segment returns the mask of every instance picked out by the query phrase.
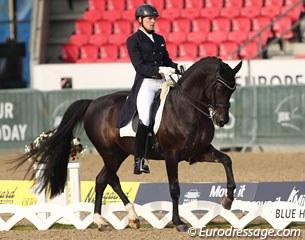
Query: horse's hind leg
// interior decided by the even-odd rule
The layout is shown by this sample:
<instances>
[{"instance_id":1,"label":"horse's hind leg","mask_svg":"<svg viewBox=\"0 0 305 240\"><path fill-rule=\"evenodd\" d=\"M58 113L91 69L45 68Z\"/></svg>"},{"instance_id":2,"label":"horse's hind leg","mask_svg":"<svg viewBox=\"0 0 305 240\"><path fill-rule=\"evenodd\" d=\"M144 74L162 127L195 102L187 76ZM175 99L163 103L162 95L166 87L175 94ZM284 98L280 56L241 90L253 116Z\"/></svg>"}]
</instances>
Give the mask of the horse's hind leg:
<instances>
[{"instance_id":1,"label":"horse's hind leg","mask_svg":"<svg viewBox=\"0 0 305 240\"><path fill-rule=\"evenodd\" d=\"M134 206L129 200L126 195L123 191L121 187L120 181L118 175L117 177L116 171L108 171L107 174L108 182L116 193L117 193L121 200L122 200L128 214L129 220L129 227L134 228L139 228L140 226L140 224L138 216L135 211Z\"/></svg>"},{"instance_id":2,"label":"horse's hind leg","mask_svg":"<svg viewBox=\"0 0 305 240\"><path fill-rule=\"evenodd\" d=\"M106 155L105 153L102 157L105 164L102 170L98 175L96 179L96 185L95 189L96 195L94 211L96 221L93 221L98 225L100 230L104 229L103 219L101 216L102 209L101 208L103 193L108 183L118 195L122 201L128 213L129 219L129 226L132 228L139 228L139 219L134 209L133 205L129 200L123 191L121 187L120 181L116 173L124 160L127 156L127 154L116 150L116 154L112 154Z\"/></svg>"},{"instance_id":3,"label":"horse's hind leg","mask_svg":"<svg viewBox=\"0 0 305 240\"><path fill-rule=\"evenodd\" d=\"M206 153L204 154L202 159L199 161L204 162L202 161L209 162L218 162L222 164L224 166L226 174L227 180L227 191L226 195L224 195L221 201L222 206L226 209L230 210L234 199L234 191L236 187L232 167L232 162L230 157L226 154L217 150L212 146L211 146L210 150Z\"/></svg>"},{"instance_id":4,"label":"horse's hind leg","mask_svg":"<svg viewBox=\"0 0 305 240\"><path fill-rule=\"evenodd\" d=\"M101 231L105 229L106 225L108 225L102 217L101 214L102 199L104 191L107 185L106 170L104 166L103 168L97 176L96 178L95 185L95 196L94 213L93 223L97 224L99 230Z\"/></svg>"}]
</instances>

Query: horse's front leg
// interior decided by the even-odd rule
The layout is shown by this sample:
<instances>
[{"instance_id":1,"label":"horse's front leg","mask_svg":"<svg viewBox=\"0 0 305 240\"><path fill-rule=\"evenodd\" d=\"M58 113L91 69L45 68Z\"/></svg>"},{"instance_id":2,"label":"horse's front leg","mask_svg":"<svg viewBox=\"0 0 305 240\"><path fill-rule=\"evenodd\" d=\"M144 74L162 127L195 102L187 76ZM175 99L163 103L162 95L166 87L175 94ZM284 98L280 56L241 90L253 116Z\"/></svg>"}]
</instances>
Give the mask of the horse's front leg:
<instances>
[{"instance_id":1,"label":"horse's front leg","mask_svg":"<svg viewBox=\"0 0 305 240\"><path fill-rule=\"evenodd\" d=\"M209 151L202 156L202 159L199 160L202 162L217 162L221 163L224 167L226 173L227 181L227 191L226 195L224 195L221 201L222 206L226 209L230 211L234 198L234 191L236 187L232 167L232 162L230 157L226 154L217 150L211 145Z\"/></svg>"},{"instance_id":2,"label":"horse's front leg","mask_svg":"<svg viewBox=\"0 0 305 240\"><path fill-rule=\"evenodd\" d=\"M170 194L171 196L173 206L173 210L172 221L176 228L179 232L186 232L188 229L187 225L180 219L178 206L179 202L180 192L180 188L178 178L178 161L174 158L166 158L166 167L169 183Z\"/></svg>"}]
</instances>

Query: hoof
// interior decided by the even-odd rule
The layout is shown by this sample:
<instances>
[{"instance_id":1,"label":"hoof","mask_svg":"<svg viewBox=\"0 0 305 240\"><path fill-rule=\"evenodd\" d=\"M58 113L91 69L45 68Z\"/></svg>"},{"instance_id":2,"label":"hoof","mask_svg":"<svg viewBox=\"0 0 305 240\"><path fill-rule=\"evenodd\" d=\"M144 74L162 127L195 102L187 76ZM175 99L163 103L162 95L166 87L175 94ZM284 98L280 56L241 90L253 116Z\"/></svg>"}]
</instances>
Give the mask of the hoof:
<instances>
[{"instance_id":1,"label":"hoof","mask_svg":"<svg viewBox=\"0 0 305 240\"><path fill-rule=\"evenodd\" d=\"M139 219L134 219L136 220L129 220L129 224L128 224L130 228L136 229L140 228L140 223Z\"/></svg>"},{"instance_id":2,"label":"hoof","mask_svg":"<svg viewBox=\"0 0 305 240\"><path fill-rule=\"evenodd\" d=\"M188 231L188 227L184 224L180 224L182 225L177 225L176 228L178 232L187 232Z\"/></svg>"},{"instance_id":3,"label":"hoof","mask_svg":"<svg viewBox=\"0 0 305 240\"><path fill-rule=\"evenodd\" d=\"M104 231L107 230L107 225L101 225L99 226L98 227L99 232L100 231Z\"/></svg>"},{"instance_id":4,"label":"hoof","mask_svg":"<svg viewBox=\"0 0 305 240\"><path fill-rule=\"evenodd\" d=\"M230 199L226 196L228 195L225 195L222 197L221 204L226 210L230 210L233 202L234 201Z\"/></svg>"}]
</instances>

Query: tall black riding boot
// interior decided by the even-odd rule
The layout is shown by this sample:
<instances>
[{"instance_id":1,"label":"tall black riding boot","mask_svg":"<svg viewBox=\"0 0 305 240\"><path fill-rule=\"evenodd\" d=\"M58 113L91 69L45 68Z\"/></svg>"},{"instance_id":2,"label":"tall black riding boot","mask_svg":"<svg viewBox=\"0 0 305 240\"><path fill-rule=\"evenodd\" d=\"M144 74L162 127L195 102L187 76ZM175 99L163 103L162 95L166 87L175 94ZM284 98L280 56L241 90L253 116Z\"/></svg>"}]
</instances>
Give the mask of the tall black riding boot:
<instances>
[{"instance_id":1,"label":"tall black riding boot","mask_svg":"<svg viewBox=\"0 0 305 240\"><path fill-rule=\"evenodd\" d=\"M134 170L134 174L149 173L150 173L149 166L144 164L144 160L146 151L147 141L149 131L148 126L145 126L140 119L138 126L136 135L135 140L135 155L134 153L135 159Z\"/></svg>"}]
</instances>

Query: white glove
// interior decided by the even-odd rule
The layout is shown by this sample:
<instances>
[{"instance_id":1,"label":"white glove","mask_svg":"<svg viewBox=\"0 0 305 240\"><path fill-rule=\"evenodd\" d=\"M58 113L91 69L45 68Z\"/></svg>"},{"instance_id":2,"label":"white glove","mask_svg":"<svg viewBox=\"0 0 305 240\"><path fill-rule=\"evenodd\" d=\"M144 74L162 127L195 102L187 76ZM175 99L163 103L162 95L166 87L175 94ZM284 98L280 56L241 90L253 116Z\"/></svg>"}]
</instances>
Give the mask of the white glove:
<instances>
[{"instance_id":1,"label":"white glove","mask_svg":"<svg viewBox=\"0 0 305 240\"><path fill-rule=\"evenodd\" d=\"M171 67L166 67L162 66L160 67L159 68L159 74L164 78L167 80L169 80L170 79L170 75L174 73L175 73L175 69Z\"/></svg>"}]
</instances>

